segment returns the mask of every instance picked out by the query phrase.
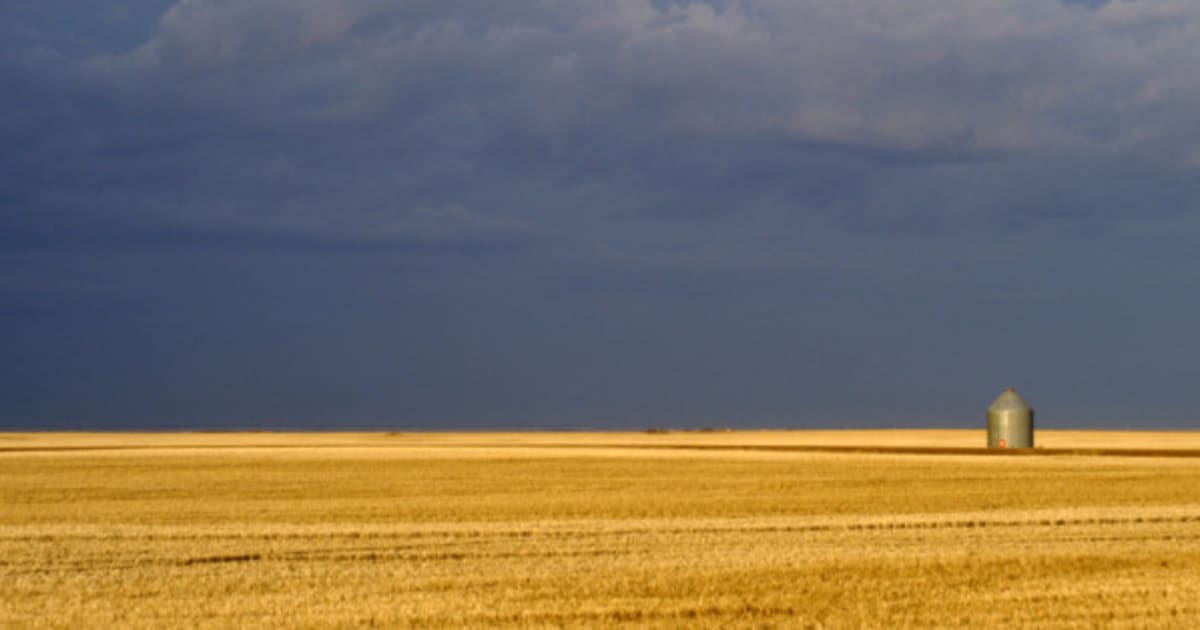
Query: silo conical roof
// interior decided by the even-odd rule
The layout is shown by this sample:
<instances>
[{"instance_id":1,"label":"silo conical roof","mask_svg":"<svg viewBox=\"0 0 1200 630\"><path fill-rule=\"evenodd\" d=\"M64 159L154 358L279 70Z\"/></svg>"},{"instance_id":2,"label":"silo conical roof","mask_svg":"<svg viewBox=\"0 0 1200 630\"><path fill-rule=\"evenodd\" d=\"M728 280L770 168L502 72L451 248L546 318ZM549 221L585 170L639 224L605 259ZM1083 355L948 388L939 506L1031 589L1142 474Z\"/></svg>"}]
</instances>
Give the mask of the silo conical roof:
<instances>
[{"instance_id":1,"label":"silo conical roof","mask_svg":"<svg viewBox=\"0 0 1200 630\"><path fill-rule=\"evenodd\" d=\"M1019 395L1014 388L1008 388L993 402L987 411L1031 411L1031 409L1025 401Z\"/></svg>"}]
</instances>

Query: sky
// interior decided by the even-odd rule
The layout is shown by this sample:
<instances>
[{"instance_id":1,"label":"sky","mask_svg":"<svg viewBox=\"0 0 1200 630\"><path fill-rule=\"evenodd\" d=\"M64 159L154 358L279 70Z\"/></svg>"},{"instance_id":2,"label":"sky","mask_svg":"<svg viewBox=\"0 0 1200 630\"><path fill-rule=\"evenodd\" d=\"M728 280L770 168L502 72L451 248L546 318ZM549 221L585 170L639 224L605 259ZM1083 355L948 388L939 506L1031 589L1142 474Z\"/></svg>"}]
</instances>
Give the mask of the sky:
<instances>
[{"instance_id":1,"label":"sky","mask_svg":"<svg viewBox=\"0 0 1200 630\"><path fill-rule=\"evenodd\" d=\"M650 427L979 427L992 398L1014 385L1037 411L1039 427L1198 428L1200 403L1200 4L1191 0L838 0L532 0L517 3L357 0L47 0L0 3L0 429L493 429L638 429Z\"/></svg>"}]
</instances>

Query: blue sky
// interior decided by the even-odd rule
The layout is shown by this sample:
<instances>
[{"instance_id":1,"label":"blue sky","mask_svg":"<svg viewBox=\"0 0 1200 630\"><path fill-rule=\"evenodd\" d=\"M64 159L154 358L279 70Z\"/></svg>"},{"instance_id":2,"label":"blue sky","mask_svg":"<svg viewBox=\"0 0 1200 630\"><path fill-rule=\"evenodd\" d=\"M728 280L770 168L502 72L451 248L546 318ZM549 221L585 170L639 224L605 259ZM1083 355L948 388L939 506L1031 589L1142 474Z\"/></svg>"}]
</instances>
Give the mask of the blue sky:
<instances>
[{"instance_id":1,"label":"blue sky","mask_svg":"<svg viewBox=\"0 0 1200 630\"><path fill-rule=\"evenodd\" d=\"M383 0L120 0L106 3L48 0L0 8L0 428L509 427L531 428L977 426L995 394L1015 385L1038 411L1042 426L1194 427L1200 402L1200 108L1200 4L1187 0L961 2L957 0L534 1L515 5Z\"/></svg>"}]
</instances>

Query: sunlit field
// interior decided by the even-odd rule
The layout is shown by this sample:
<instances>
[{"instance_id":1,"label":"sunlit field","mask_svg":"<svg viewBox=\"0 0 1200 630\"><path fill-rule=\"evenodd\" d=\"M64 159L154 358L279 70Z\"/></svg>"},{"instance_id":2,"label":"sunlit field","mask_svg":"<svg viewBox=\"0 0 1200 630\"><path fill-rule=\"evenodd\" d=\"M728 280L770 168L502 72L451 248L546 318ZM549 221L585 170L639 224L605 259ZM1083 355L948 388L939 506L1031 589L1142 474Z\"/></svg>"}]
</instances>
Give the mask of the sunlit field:
<instances>
[{"instance_id":1,"label":"sunlit field","mask_svg":"<svg viewBox=\"0 0 1200 630\"><path fill-rule=\"evenodd\" d=\"M639 626L1076 626L1117 625L1189 628L1200 624L1200 434L1040 431L1035 452L1005 456L982 452L983 431L639 432L635 433L342 433L0 434L0 627L213 626L582 626L626 623Z\"/></svg>"}]
</instances>

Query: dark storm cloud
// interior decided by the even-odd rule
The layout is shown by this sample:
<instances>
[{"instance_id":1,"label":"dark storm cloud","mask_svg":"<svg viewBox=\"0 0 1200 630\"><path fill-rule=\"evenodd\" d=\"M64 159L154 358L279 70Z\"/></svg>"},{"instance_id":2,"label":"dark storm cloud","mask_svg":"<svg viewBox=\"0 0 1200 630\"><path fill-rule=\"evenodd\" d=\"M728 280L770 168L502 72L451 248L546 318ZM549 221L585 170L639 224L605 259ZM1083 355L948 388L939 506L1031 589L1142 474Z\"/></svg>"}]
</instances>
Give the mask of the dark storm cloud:
<instances>
[{"instance_id":1,"label":"dark storm cloud","mask_svg":"<svg viewBox=\"0 0 1200 630\"><path fill-rule=\"evenodd\" d=\"M1164 3L1120 3L1091 12L1042 1L965 7L952 3L842 3L836 9L803 3L554 3L543 11L469 10L450 3L179 2L162 16L149 39L129 49L74 56L33 43L16 54L14 84L42 79L56 83L53 94L30 95L7 129L15 134L44 129L21 160L37 171L23 178L61 180L69 205L103 192L108 208L150 203L157 218L181 222L328 225L359 222L359 213L403 215L388 199L425 207L454 206L535 221L590 185L635 187L650 214L752 210L768 201L804 206L855 191L797 166L843 150L869 164L832 179L862 181L877 162L998 160L1015 154L1121 157L1186 168L1197 158L1182 129L1196 129L1195 86L1180 70L1195 61L1191 7ZM520 208L478 208L516 177L568 197ZM1128 49L1147 38L1157 45L1134 56ZM900 192L877 182L862 182L888 197ZM183 192L186 204L154 197Z\"/></svg>"},{"instance_id":2,"label":"dark storm cloud","mask_svg":"<svg viewBox=\"0 0 1200 630\"><path fill-rule=\"evenodd\" d=\"M1166 312L1192 312L1187 237L1194 234L1200 156L1199 8L1192 2L948 1L540 2L514 7L447 1L200 0L79 3L62 1L0 8L0 318L14 358L1 375L12 421L132 418L135 422L367 422L635 423L656 418L881 422L897 404L913 410L903 417L955 418L958 403L926 403L941 387L990 388L1022 368L1020 359L1058 339L1065 347L1029 376L1092 391L1115 378L1094 370L1065 377L1074 357L1106 358L1089 341L1137 325L1161 331L1109 357L1149 362L1185 324ZM962 350L994 335L1009 341L994 366L969 375ZM1152 381L1174 384L1195 371L1166 358L1175 371ZM1123 310L1130 295L1152 305L1140 315ZM1147 388L1150 376L1117 370Z\"/></svg>"}]
</instances>

